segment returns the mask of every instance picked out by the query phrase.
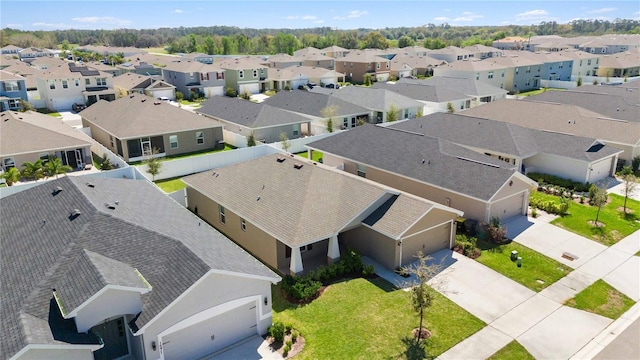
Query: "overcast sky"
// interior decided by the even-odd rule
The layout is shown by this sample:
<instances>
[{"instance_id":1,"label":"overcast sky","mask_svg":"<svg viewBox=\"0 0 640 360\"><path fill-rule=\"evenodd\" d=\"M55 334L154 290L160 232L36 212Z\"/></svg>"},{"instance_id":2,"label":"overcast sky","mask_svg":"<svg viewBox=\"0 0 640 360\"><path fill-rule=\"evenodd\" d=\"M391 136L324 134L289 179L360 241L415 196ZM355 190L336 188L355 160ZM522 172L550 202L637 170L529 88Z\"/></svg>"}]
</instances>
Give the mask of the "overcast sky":
<instances>
[{"instance_id":1,"label":"overcast sky","mask_svg":"<svg viewBox=\"0 0 640 360\"><path fill-rule=\"evenodd\" d=\"M405 1L324 1L320 0L272 1L263 0L257 1L236 0L190 1L141 0L121 1L29 1L0 1L0 26L24 30L86 29L115 29L122 28L145 29L165 27L181 27L225 25L243 28L304 28L324 26L342 29L399 27L411 27L429 24L471 25L475 26L516 24L521 25L538 24L543 21L555 21L563 24L575 19L591 19L612 20L619 18L640 20L640 1L574 1L517 1L427 1L423 0Z\"/></svg>"}]
</instances>

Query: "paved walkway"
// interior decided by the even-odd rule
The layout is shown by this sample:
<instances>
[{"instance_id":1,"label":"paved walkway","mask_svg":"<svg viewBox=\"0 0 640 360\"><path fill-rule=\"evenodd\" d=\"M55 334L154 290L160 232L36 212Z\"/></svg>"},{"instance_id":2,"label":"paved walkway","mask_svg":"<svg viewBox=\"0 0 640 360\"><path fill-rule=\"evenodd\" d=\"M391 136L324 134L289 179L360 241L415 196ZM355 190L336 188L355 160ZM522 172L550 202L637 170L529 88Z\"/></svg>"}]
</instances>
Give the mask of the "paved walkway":
<instances>
[{"instance_id":1,"label":"paved walkway","mask_svg":"<svg viewBox=\"0 0 640 360\"><path fill-rule=\"evenodd\" d=\"M269 346L266 340L264 340L261 336L255 335L248 338L227 348L213 354L204 357L199 360L256 360L260 359L277 360L282 360L283 358L280 354L272 350Z\"/></svg>"},{"instance_id":2,"label":"paved walkway","mask_svg":"<svg viewBox=\"0 0 640 360\"><path fill-rule=\"evenodd\" d=\"M432 255L434 261L442 264L444 269L432 281L441 293L488 324L485 328L440 355L439 359L485 359L515 339L537 358L570 359L592 358L640 317L640 302L615 321L608 318L562 305L567 300L601 278L637 302L640 300L640 257L634 256L640 249L640 230L612 246L608 247L548 224L552 218L540 220L521 217L507 224L508 230L515 237L515 241L547 255L573 268L572 273L538 293L532 291L474 261L449 250L443 250ZM365 259L366 263L374 264L377 274L398 286L407 285L406 279L376 264L369 259ZM567 252L575 256L573 261L561 256Z\"/></svg>"}]
</instances>

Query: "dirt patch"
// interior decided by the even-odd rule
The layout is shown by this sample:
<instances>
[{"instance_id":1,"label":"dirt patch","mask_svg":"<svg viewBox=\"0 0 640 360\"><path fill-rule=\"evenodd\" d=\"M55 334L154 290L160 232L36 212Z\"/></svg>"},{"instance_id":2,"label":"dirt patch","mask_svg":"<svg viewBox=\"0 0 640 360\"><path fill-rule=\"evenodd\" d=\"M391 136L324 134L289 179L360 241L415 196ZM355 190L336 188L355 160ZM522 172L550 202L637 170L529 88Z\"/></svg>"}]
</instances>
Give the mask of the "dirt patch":
<instances>
[{"instance_id":1,"label":"dirt patch","mask_svg":"<svg viewBox=\"0 0 640 360\"><path fill-rule=\"evenodd\" d=\"M420 336L421 340L428 339L430 336L431 338L431 332L427 329L423 327L422 326ZM414 328L412 331L412 336L417 339L419 330L419 328Z\"/></svg>"},{"instance_id":2,"label":"dirt patch","mask_svg":"<svg viewBox=\"0 0 640 360\"><path fill-rule=\"evenodd\" d=\"M630 214L634 213L634 210L629 208L626 209L626 214ZM624 207L619 207L618 206L617 211L620 212L624 213L625 211L624 212Z\"/></svg>"},{"instance_id":3,"label":"dirt patch","mask_svg":"<svg viewBox=\"0 0 640 360\"><path fill-rule=\"evenodd\" d=\"M615 290L608 290L608 299L606 303L600 306L599 305L599 309L604 313L608 313L615 310L623 307L624 305L622 294Z\"/></svg>"},{"instance_id":4,"label":"dirt patch","mask_svg":"<svg viewBox=\"0 0 640 360\"><path fill-rule=\"evenodd\" d=\"M599 221L598 220L597 225L594 220L589 220L588 223L590 225L593 227L597 227L600 228L605 227L605 224L603 222Z\"/></svg>"},{"instance_id":5,"label":"dirt patch","mask_svg":"<svg viewBox=\"0 0 640 360\"><path fill-rule=\"evenodd\" d=\"M268 342L271 349L281 355L284 359L288 359L292 358L296 355L302 351L307 341L300 335L298 335L295 344L292 340L292 334L295 330L291 331L293 332L286 335L283 343L278 343L274 341L272 337L267 336L266 339ZM290 349L285 356L284 351L287 341L292 341Z\"/></svg>"}]
</instances>

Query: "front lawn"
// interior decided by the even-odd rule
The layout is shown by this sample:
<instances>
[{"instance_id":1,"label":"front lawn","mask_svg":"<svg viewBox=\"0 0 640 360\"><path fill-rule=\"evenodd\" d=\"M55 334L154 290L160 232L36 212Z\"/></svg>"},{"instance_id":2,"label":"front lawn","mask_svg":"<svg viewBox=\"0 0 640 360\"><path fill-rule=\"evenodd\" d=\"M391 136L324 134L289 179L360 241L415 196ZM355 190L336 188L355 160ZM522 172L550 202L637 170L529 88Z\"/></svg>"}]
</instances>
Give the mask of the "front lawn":
<instances>
[{"instance_id":1,"label":"front lawn","mask_svg":"<svg viewBox=\"0 0 640 360\"><path fill-rule=\"evenodd\" d=\"M596 217L597 207L586 204L580 204L575 202L571 202L568 211L568 215L554 219L551 223L558 226L608 246L614 244L623 238L640 229L640 202L632 199L627 199L627 208L631 209L631 213L624 215L622 209L624 201L624 197L614 194L609 194L609 202L601 208L598 222L604 224L604 226L596 227L592 225ZM531 196L554 201L559 202L559 197L538 192L534 192Z\"/></svg>"},{"instance_id":2,"label":"front lawn","mask_svg":"<svg viewBox=\"0 0 640 360\"><path fill-rule=\"evenodd\" d=\"M504 347L487 359L489 360L535 360L535 358L520 344L515 340L514 340L508 344Z\"/></svg>"},{"instance_id":3,"label":"front lawn","mask_svg":"<svg viewBox=\"0 0 640 360\"><path fill-rule=\"evenodd\" d=\"M513 280L536 292L540 291L563 277L573 270L565 265L518 243L512 242L502 245L496 245L485 241L479 240L477 245L482 251L482 255L475 260ZM522 266L518 267L516 261L511 261L510 257L513 250L517 251L519 257L522 257Z\"/></svg>"},{"instance_id":4,"label":"front lawn","mask_svg":"<svg viewBox=\"0 0 640 360\"><path fill-rule=\"evenodd\" d=\"M636 303L634 301L618 291L604 281L600 279L579 293L573 298L566 301L565 305L607 317L613 319L617 319Z\"/></svg>"},{"instance_id":5,"label":"front lawn","mask_svg":"<svg viewBox=\"0 0 640 360\"><path fill-rule=\"evenodd\" d=\"M180 190L186 187L186 184L179 178L171 178L173 179L168 179L156 181L155 184L163 190L164 192L169 193L176 192L174 191Z\"/></svg>"},{"instance_id":6,"label":"front lawn","mask_svg":"<svg viewBox=\"0 0 640 360\"><path fill-rule=\"evenodd\" d=\"M385 280L378 278L368 279L358 278L343 281L330 285L319 298L306 305L295 305L288 302L281 296L281 285L273 286L273 320L291 324L294 328L299 330L306 341L305 349L295 359L367 359L371 358L384 359L406 358L406 353L415 351L415 347L411 346L411 330L418 327L419 319L411 306L410 293L398 290ZM440 294L436 293L432 305L425 314L425 326L433 333L426 343L427 357L432 358L439 355L456 344L484 327L484 323Z\"/></svg>"}]
</instances>

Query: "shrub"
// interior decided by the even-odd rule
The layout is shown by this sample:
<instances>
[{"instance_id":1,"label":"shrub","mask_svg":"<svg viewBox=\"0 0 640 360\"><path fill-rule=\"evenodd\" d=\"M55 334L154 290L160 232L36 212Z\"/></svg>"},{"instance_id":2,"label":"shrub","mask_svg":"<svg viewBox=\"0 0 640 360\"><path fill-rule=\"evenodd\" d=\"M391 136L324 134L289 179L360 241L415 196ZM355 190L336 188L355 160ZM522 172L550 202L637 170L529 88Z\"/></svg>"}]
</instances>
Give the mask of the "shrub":
<instances>
[{"instance_id":1,"label":"shrub","mask_svg":"<svg viewBox=\"0 0 640 360\"><path fill-rule=\"evenodd\" d=\"M184 98L184 94L182 92L178 91L175 92L177 101L182 101Z\"/></svg>"},{"instance_id":2,"label":"shrub","mask_svg":"<svg viewBox=\"0 0 640 360\"><path fill-rule=\"evenodd\" d=\"M297 341L298 336L298 332L297 331L293 331L291 335L291 339L292 343L296 343Z\"/></svg>"},{"instance_id":3,"label":"shrub","mask_svg":"<svg viewBox=\"0 0 640 360\"><path fill-rule=\"evenodd\" d=\"M532 172L527 174L528 177L536 181L541 185L547 184L552 185L560 186L560 187L579 192L584 192L588 191L590 184L571 180L572 179L565 179L554 175L539 173Z\"/></svg>"},{"instance_id":4,"label":"shrub","mask_svg":"<svg viewBox=\"0 0 640 360\"><path fill-rule=\"evenodd\" d=\"M229 97L237 97L237 95L238 95L236 90L230 87L227 87L225 93L226 96Z\"/></svg>"},{"instance_id":5,"label":"shrub","mask_svg":"<svg viewBox=\"0 0 640 360\"><path fill-rule=\"evenodd\" d=\"M534 206L534 208L532 208L532 210L531 214L533 218L537 218L538 216L537 210Z\"/></svg>"},{"instance_id":6,"label":"shrub","mask_svg":"<svg viewBox=\"0 0 640 360\"><path fill-rule=\"evenodd\" d=\"M290 333L291 332L293 327L292 326L292 325L288 323L286 324L285 325L285 331L286 333Z\"/></svg>"},{"instance_id":7,"label":"shrub","mask_svg":"<svg viewBox=\"0 0 640 360\"><path fill-rule=\"evenodd\" d=\"M281 343L284 341L285 331L285 327L283 323L281 322L276 322L268 329L269 335L273 338L275 342Z\"/></svg>"},{"instance_id":8,"label":"shrub","mask_svg":"<svg viewBox=\"0 0 640 360\"><path fill-rule=\"evenodd\" d=\"M284 347L283 350L283 356L286 357L288 356L288 354L291 349L291 345L287 343Z\"/></svg>"},{"instance_id":9,"label":"shrub","mask_svg":"<svg viewBox=\"0 0 640 360\"><path fill-rule=\"evenodd\" d=\"M362 271L362 275L365 277L367 277L371 276L375 273L375 269L373 265L365 265Z\"/></svg>"},{"instance_id":10,"label":"shrub","mask_svg":"<svg viewBox=\"0 0 640 360\"><path fill-rule=\"evenodd\" d=\"M491 241L497 244L503 243L506 236L506 227L500 225L500 219L496 217L492 217L490 223L484 223L483 226L486 236L488 236Z\"/></svg>"},{"instance_id":11,"label":"shrub","mask_svg":"<svg viewBox=\"0 0 640 360\"><path fill-rule=\"evenodd\" d=\"M462 234L457 234L455 239L455 243L454 247L458 249L462 254L468 257L473 258L480 257L481 251L477 246L477 237L470 237L466 235Z\"/></svg>"}]
</instances>

